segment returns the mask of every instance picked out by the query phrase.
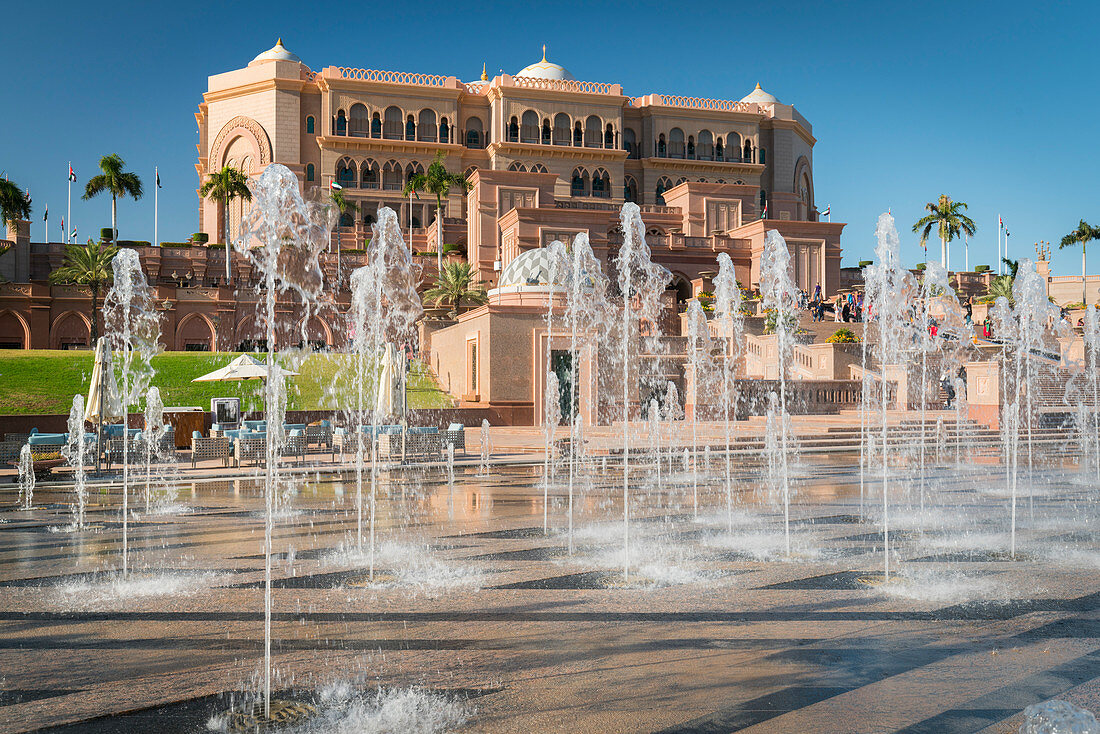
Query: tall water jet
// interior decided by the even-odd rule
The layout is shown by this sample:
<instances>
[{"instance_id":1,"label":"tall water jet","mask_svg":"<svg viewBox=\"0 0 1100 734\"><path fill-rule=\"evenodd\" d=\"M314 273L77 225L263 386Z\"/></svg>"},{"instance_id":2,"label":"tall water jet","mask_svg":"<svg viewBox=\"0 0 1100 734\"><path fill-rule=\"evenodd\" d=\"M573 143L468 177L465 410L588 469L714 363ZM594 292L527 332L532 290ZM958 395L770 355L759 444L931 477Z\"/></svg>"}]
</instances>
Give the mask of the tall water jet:
<instances>
[{"instance_id":1,"label":"tall water jet","mask_svg":"<svg viewBox=\"0 0 1100 734\"><path fill-rule=\"evenodd\" d=\"M146 398L146 405L144 414L143 442L145 449L145 511L150 512L152 498L153 460L159 456L161 442L165 434L163 422L163 404L158 386L154 386L149 388Z\"/></svg>"},{"instance_id":2,"label":"tall water jet","mask_svg":"<svg viewBox=\"0 0 1100 734\"><path fill-rule=\"evenodd\" d=\"M643 325L648 328L648 340L654 348L660 332L659 318L661 305L659 298L672 277L668 270L652 262L650 250L645 240L645 228L638 205L628 201L623 205L620 216L623 239L616 259L617 283L623 300L620 327L620 357L622 361L622 414L623 428L622 441L623 463L623 561L624 579L628 579L630 570L630 507L629 474L630 467L631 349L632 341L638 343L638 354L642 353Z\"/></svg>"},{"instance_id":3,"label":"tall water jet","mask_svg":"<svg viewBox=\"0 0 1100 734\"><path fill-rule=\"evenodd\" d=\"M725 482L728 530L733 531L733 492L731 447L732 437L731 413L735 412L736 398L732 386L737 361L743 343L744 317L742 310L742 293L736 278L732 260L727 253L719 253L718 258L719 271L714 280L715 296L715 313L720 325L721 332L726 341L722 356L721 373L725 447Z\"/></svg>"},{"instance_id":4,"label":"tall water jet","mask_svg":"<svg viewBox=\"0 0 1100 734\"><path fill-rule=\"evenodd\" d=\"M692 377L691 384L691 400L693 408L691 417L692 443L691 453L692 461L691 469L693 500L693 518L698 521L698 426L700 382L711 375L710 354L711 349L710 330L699 299L691 299L687 309L688 354Z\"/></svg>"},{"instance_id":5,"label":"tall water jet","mask_svg":"<svg viewBox=\"0 0 1100 734\"><path fill-rule=\"evenodd\" d=\"M798 326L795 311L797 289L791 278L790 253L785 241L778 231L770 230L766 233L764 250L761 257L761 289L763 306L774 314L774 331L777 343L777 371L780 388L777 419L779 424L781 453L779 466L784 510L785 555L790 556L790 488L788 459L789 439L787 399L786 394L787 368L793 347L793 335Z\"/></svg>"},{"instance_id":6,"label":"tall water jet","mask_svg":"<svg viewBox=\"0 0 1100 734\"><path fill-rule=\"evenodd\" d=\"M1086 307L1083 325L1083 341L1086 352L1083 365L1086 369L1088 377L1088 387L1091 388L1092 400L1091 422L1092 426L1091 436L1094 448L1093 457L1095 465L1097 482L1100 482L1100 307L1094 305Z\"/></svg>"},{"instance_id":7,"label":"tall water jet","mask_svg":"<svg viewBox=\"0 0 1100 734\"><path fill-rule=\"evenodd\" d=\"M890 566L889 523L889 446L887 424L889 393L886 372L888 366L900 365L903 345L913 343L912 326L907 316L909 298L916 292L910 274L902 266L900 260L900 242L893 218L888 212L879 216L876 231L875 263L865 268L867 297L873 309L877 323L877 359L879 371L880 413L880 435L878 448L882 465L882 486L884 570L885 579L889 580Z\"/></svg>"},{"instance_id":8,"label":"tall water jet","mask_svg":"<svg viewBox=\"0 0 1100 734\"><path fill-rule=\"evenodd\" d=\"M36 480L34 470L32 453L29 444L24 444L20 450L18 465L19 493L19 506L26 511L32 508L34 487Z\"/></svg>"},{"instance_id":9,"label":"tall water jet","mask_svg":"<svg viewBox=\"0 0 1100 734\"><path fill-rule=\"evenodd\" d=\"M86 505L86 474L84 465L85 461L84 398L82 394L75 394L73 400L67 424L68 430L68 439L63 451L63 455L73 470L74 498L73 510L74 528L78 530L83 530Z\"/></svg>"},{"instance_id":10,"label":"tall water jet","mask_svg":"<svg viewBox=\"0 0 1100 734\"><path fill-rule=\"evenodd\" d=\"M285 441L283 422L285 407L285 373L276 362L276 302L281 294L295 293L308 311L321 297L324 283L318 256L328 245L335 215L330 208L315 201L306 201L301 197L298 177L282 164L270 164L258 179L249 180L252 197L252 208L242 222L241 235L233 244L237 252L251 262L262 277L262 307L257 315L266 336L265 420L266 424L264 557L265 561L264 668L264 717L270 721L271 660L271 555L274 503L279 486L279 457Z\"/></svg>"},{"instance_id":11,"label":"tall water jet","mask_svg":"<svg viewBox=\"0 0 1100 734\"><path fill-rule=\"evenodd\" d=\"M545 449L543 476L543 488L544 492L543 503L543 527L544 533L548 533L549 484L554 472L555 460L554 439L557 428L561 420L560 389L557 376L553 371L549 371L546 376L546 385L544 393L544 427Z\"/></svg>"},{"instance_id":12,"label":"tall water jet","mask_svg":"<svg viewBox=\"0 0 1100 734\"><path fill-rule=\"evenodd\" d=\"M659 402L656 398L649 401L646 421L650 442L650 446L655 462L657 492L661 493L663 488L662 479L661 425L661 414Z\"/></svg>"},{"instance_id":13,"label":"tall water jet","mask_svg":"<svg viewBox=\"0 0 1100 734\"><path fill-rule=\"evenodd\" d=\"M368 573L373 580L375 557L375 526L377 483L377 428L388 413L394 413L393 385L381 383L393 378L395 346L412 338L416 322L424 311L416 287L417 280L410 252L401 234L396 213L388 207L379 207L376 222L372 225L373 237L368 247L366 264L352 272L350 279L352 299L348 314L349 326L353 333L352 346L355 356L356 414L353 422L356 435L356 472L357 548L363 550L363 502L364 434L370 445L370 465ZM370 420L363 426L367 382L371 385L369 408ZM380 353L388 356L380 366ZM403 387L405 370L400 369Z\"/></svg>"},{"instance_id":14,"label":"tall water jet","mask_svg":"<svg viewBox=\"0 0 1100 734\"><path fill-rule=\"evenodd\" d=\"M122 573L128 573L128 536L129 454L128 417L130 409L145 393L153 376L151 360L159 351L160 323L153 289L148 286L137 251L123 247L112 261L113 283L104 300L103 312L106 329L113 350L123 420L121 433L123 478L122 489Z\"/></svg>"},{"instance_id":15,"label":"tall water jet","mask_svg":"<svg viewBox=\"0 0 1100 734\"><path fill-rule=\"evenodd\" d=\"M488 474L490 460L492 449L490 429L490 425L487 419L483 419L480 428L480 437L481 441L480 452L479 476L484 476Z\"/></svg>"},{"instance_id":16,"label":"tall water jet","mask_svg":"<svg viewBox=\"0 0 1100 734\"><path fill-rule=\"evenodd\" d=\"M925 504L926 478L926 411L929 398L928 361L929 353L938 353L939 339L933 335L930 326L930 309L931 301L949 289L947 272L941 263L928 262L920 283L920 323L916 335L918 339L917 344L921 357L921 374L919 388L920 433L918 451L919 494L920 510L923 515Z\"/></svg>"}]
</instances>

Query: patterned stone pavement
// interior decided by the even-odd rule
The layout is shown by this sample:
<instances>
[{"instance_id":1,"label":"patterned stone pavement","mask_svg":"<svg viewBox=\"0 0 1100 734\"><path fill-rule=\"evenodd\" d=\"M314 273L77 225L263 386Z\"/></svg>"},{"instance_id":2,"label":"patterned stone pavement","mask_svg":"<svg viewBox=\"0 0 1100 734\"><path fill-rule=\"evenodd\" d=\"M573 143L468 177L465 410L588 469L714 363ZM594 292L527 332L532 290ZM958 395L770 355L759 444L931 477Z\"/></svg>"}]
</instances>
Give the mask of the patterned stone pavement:
<instances>
[{"instance_id":1,"label":"patterned stone pavement","mask_svg":"<svg viewBox=\"0 0 1100 734\"><path fill-rule=\"evenodd\" d=\"M318 691L339 681L361 689L418 687L462 704L469 731L732 732L1014 732L1023 706L1057 696L1095 709L1100 663L1100 546L1095 487L1072 466L1044 467L1022 481L1017 559L1008 558L1008 501L999 467L969 463L930 471L923 514L914 481L894 481L891 538L894 579L882 583L881 486L867 478L861 512L859 467L848 457L805 457L795 468L790 557L786 555L781 509L760 486L758 467L738 465L733 513L728 515L720 467L700 480L700 517L694 518L691 477L665 465L660 487L652 465L636 468L630 550L633 575L622 579L621 471L592 465L577 478L572 556L568 551L566 482L561 471L551 483L550 532L543 533L543 488L536 468L499 469L489 478L460 473L452 487L435 471L386 474L379 485L376 579L369 579L369 543L357 550L355 480L318 477L286 489L274 531L272 643L279 696L318 703ZM130 528L131 578L119 579L121 536L118 489L92 495L87 529L69 528L71 492L63 488L40 489L32 511L15 510L13 489L0 494L0 732L205 731L210 716L256 693L263 655L263 498L258 481L189 482L147 514L139 499Z\"/></svg>"}]
</instances>

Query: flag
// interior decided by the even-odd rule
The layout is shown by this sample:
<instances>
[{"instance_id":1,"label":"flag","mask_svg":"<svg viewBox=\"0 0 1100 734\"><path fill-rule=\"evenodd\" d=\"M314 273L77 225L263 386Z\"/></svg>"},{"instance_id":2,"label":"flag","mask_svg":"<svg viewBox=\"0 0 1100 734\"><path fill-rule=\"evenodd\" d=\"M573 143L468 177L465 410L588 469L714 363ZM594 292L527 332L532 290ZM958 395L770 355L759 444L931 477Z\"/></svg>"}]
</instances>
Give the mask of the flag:
<instances>
[{"instance_id":1,"label":"flag","mask_svg":"<svg viewBox=\"0 0 1100 734\"><path fill-rule=\"evenodd\" d=\"M159 176L159 169L156 173L156 185L157 189L162 188L161 183Z\"/></svg>"},{"instance_id":2,"label":"flag","mask_svg":"<svg viewBox=\"0 0 1100 734\"><path fill-rule=\"evenodd\" d=\"M824 211L820 212L820 216L828 216L830 213L831 209L831 205L826 207Z\"/></svg>"},{"instance_id":3,"label":"flag","mask_svg":"<svg viewBox=\"0 0 1100 734\"><path fill-rule=\"evenodd\" d=\"M77 237L77 229L74 227L71 232L71 239L75 240Z\"/></svg>"},{"instance_id":4,"label":"flag","mask_svg":"<svg viewBox=\"0 0 1100 734\"><path fill-rule=\"evenodd\" d=\"M343 188L342 186L335 181L331 181L333 182L330 182L330 188L333 190L342 190Z\"/></svg>"},{"instance_id":5,"label":"flag","mask_svg":"<svg viewBox=\"0 0 1100 734\"><path fill-rule=\"evenodd\" d=\"M76 182L76 177L71 164L68 169L68 180L72 182Z\"/></svg>"},{"instance_id":6,"label":"flag","mask_svg":"<svg viewBox=\"0 0 1100 734\"><path fill-rule=\"evenodd\" d=\"M49 221L48 220L48 203L45 208L43 220L45 222Z\"/></svg>"},{"instance_id":7,"label":"flag","mask_svg":"<svg viewBox=\"0 0 1100 734\"><path fill-rule=\"evenodd\" d=\"M765 202L761 215L761 219L765 219L767 218L768 210L768 204L769 203Z\"/></svg>"}]
</instances>

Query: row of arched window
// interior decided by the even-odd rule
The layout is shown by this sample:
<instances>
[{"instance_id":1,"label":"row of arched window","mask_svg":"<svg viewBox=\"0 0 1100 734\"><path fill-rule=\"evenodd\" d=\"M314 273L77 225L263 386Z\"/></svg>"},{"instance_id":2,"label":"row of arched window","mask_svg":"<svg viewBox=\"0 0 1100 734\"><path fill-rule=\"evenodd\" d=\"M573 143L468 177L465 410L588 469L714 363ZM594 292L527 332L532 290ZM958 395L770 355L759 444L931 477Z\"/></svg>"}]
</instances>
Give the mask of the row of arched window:
<instances>
[{"instance_id":1,"label":"row of arched window","mask_svg":"<svg viewBox=\"0 0 1100 734\"><path fill-rule=\"evenodd\" d=\"M432 109L423 109L416 115L404 112L396 106L390 106L382 112L370 113L365 105L356 102L347 112L341 108L333 119L334 134L339 136L366 137L379 139L450 143L454 138L463 139L466 147L478 149L485 147L486 141L482 119L475 117L469 118L462 138L446 116L440 116ZM306 119L306 134L316 134L315 118L309 115Z\"/></svg>"},{"instance_id":2,"label":"row of arched window","mask_svg":"<svg viewBox=\"0 0 1100 734\"><path fill-rule=\"evenodd\" d=\"M547 169L540 163L535 163L529 168L523 164L518 162L514 162L509 165L507 170L517 172L548 173Z\"/></svg>"},{"instance_id":3,"label":"row of arched window","mask_svg":"<svg viewBox=\"0 0 1100 734\"><path fill-rule=\"evenodd\" d=\"M583 122L579 119L575 121L565 113L557 113L551 122L550 118L543 118L540 123L539 115L534 110L526 110L521 117L512 116L507 126L506 141L520 143L613 149L617 147L617 135L611 123L604 124L598 116L590 115Z\"/></svg>"},{"instance_id":4,"label":"row of arched window","mask_svg":"<svg viewBox=\"0 0 1100 734\"><path fill-rule=\"evenodd\" d=\"M654 152L657 157L735 162L756 163L757 151L751 139L743 139L739 133L731 132L723 139L722 135L716 137L708 130L701 130L697 135L685 135L682 129L672 127L667 138L662 132L654 143ZM760 163L763 163L763 149L759 149Z\"/></svg>"},{"instance_id":5,"label":"row of arched window","mask_svg":"<svg viewBox=\"0 0 1100 734\"><path fill-rule=\"evenodd\" d=\"M380 166L376 161L369 159L359 162L345 156L336 163L335 178L340 187L347 188L378 189L389 191L400 191L413 175L425 173L423 165L415 161L403 165L391 159ZM308 170L311 165L307 167L307 181L310 180Z\"/></svg>"}]
</instances>

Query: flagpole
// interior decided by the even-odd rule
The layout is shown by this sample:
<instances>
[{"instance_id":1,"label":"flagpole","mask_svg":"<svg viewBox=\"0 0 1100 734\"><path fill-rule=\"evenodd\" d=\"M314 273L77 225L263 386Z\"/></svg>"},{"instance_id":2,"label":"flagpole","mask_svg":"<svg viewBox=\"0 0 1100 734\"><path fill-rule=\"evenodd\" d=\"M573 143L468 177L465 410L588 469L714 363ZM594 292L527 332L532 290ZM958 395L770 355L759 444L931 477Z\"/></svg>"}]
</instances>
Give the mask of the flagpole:
<instances>
[{"instance_id":1,"label":"flagpole","mask_svg":"<svg viewBox=\"0 0 1100 734\"><path fill-rule=\"evenodd\" d=\"M964 267L966 272L970 271L969 265L968 238L968 233L965 237L964 251L965 257L965 263Z\"/></svg>"},{"instance_id":2,"label":"flagpole","mask_svg":"<svg viewBox=\"0 0 1100 734\"><path fill-rule=\"evenodd\" d=\"M159 246L159 167L155 165L154 210L154 246Z\"/></svg>"},{"instance_id":3,"label":"flagpole","mask_svg":"<svg viewBox=\"0 0 1100 734\"><path fill-rule=\"evenodd\" d=\"M1002 221L1000 215L998 215L997 242L998 250L997 271L998 275L1003 275L1002 250L1001 239Z\"/></svg>"},{"instance_id":4,"label":"flagpole","mask_svg":"<svg viewBox=\"0 0 1100 734\"><path fill-rule=\"evenodd\" d=\"M72 176L67 174L67 187L68 189L67 200L68 198L66 219L69 223L70 228L71 226L71 190ZM65 243L70 244L70 240L67 229L63 234ZM69 161L69 171L71 172L72 168L71 165L71 161Z\"/></svg>"},{"instance_id":5,"label":"flagpole","mask_svg":"<svg viewBox=\"0 0 1100 734\"><path fill-rule=\"evenodd\" d=\"M45 207L44 218L45 230L46 234L44 242L49 243L48 212L48 202Z\"/></svg>"}]
</instances>

